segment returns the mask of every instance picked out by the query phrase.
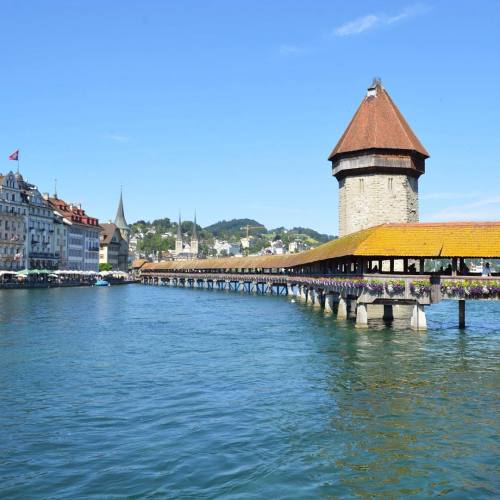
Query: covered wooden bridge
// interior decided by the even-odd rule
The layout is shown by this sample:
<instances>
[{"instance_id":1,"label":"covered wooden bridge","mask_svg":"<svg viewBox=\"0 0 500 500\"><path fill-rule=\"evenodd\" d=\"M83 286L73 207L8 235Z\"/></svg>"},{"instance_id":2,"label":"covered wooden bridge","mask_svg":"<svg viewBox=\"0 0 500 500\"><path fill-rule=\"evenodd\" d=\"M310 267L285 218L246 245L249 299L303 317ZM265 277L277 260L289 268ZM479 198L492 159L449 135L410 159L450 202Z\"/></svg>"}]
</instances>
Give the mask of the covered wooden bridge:
<instances>
[{"instance_id":1,"label":"covered wooden bridge","mask_svg":"<svg viewBox=\"0 0 500 500\"><path fill-rule=\"evenodd\" d=\"M355 317L357 327L366 327L369 318L384 317L390 320L395 314L395 305L399 316L406 314L411 317L411 326L415 329L426 329L424 306L446 299L459 300L459 322L462 327L465 323L465 300L500 300L500 277L475 275L465 264L470 259L492 260L500 259L500 222L465 222L461 223L417 223L385 224L359 231L304 252L296 254L165 261L158 263L140 263L140 279L142 283L226 289L259 293L292 293L314 306L333 312L333 303L338 303L337 314L339 318Z\"/></svg>"}]
</instances>

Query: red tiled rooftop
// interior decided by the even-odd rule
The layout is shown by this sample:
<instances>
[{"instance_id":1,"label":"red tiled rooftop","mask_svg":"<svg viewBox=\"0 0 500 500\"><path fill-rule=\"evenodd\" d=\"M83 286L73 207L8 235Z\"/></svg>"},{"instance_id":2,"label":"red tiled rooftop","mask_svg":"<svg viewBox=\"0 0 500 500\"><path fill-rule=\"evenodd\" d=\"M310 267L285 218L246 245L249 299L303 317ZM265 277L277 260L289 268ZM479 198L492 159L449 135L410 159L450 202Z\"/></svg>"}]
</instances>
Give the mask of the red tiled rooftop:
<instances>
[{"instance_id":1,"label":"red tiled rooftop","mask_svg":"<svg viewBox=\"0 0 500 500\"><path fill-rule=\"evenodd\" d=\"M372 95L367 95L361 103L344 133L328 158L331 162L337 155L371 149L389 149L414 151L427 158L429 154L412 130L397 107L381 84L377 83L373 88Z\"/></svg>"}]
</instances>

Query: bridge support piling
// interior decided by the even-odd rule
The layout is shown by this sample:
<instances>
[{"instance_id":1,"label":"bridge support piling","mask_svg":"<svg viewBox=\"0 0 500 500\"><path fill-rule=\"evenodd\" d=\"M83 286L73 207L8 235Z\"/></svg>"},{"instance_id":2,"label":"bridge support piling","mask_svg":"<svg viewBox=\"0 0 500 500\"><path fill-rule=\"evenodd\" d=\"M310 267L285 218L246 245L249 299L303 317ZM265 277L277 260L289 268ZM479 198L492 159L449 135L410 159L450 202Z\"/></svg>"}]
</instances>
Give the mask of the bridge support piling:
<instances>
[{"instance_id":1,"label":"bridge support piling","mask_svg":"<svg viewBox=\"0 0 500 500\"><path fill-rule=\"evenodd\" d=\"M356 309L356 319L355 328L361 329L366 328L368 328L368 318L367 305L363 303L358 303Z\"/></svg>"},{"instance_id":2,"label":"bridge support piling","mask_svg":"<svg viewBox=\"0 0 500 500\"><path fill-rule=\"evenodd\" d=\"M340 296L338 305L337 318L339 320L346 320L347 318L347 304L345 299L341 296Z\"/></svg>"},{"instance_id":3,"label":"bridge support piling","mask_svg":"<svg viewBox=\"0 0 500 500\"><path fill-rule=\"evenodd\" d=\"M317 309L321 308L322 304L322 292L323 291L315 289L317 290L314 290L314 302L312 303L313 307Z\"/></svg>"},{"instance_id":4,"label":"bridge support piling","mask_svg":"<svg viewBox=\"0 0 500 500\"><path fill-rule=\"evenodd\" d=\"M417 303L413 307L413 312L411 317L410 324L411 329L418 331L423 331L427 330L426 316L423 305Z\"/></svg>"},{"instance_id":5,"label":"bridge support piling","mask_svg":"<svg viewBox=\"0 0 500 500\"><path fill-rule=\"evenodd\" d=\"M459 300L458 303L459 309L458 307L459 313L459 328L461 329L465 328L465 300Z\"/></svg>"},{"instance_id":6,"label":"bridge support piling","mask_svg":"<svg viewBox=\"0 0 500 500\"><path fill-rule=\"evenodd\" d=\"M324 312L327 314L332 314L333 312L333 293L329 292L325 294L325 299Z\"/></svg>"}]
</instances>

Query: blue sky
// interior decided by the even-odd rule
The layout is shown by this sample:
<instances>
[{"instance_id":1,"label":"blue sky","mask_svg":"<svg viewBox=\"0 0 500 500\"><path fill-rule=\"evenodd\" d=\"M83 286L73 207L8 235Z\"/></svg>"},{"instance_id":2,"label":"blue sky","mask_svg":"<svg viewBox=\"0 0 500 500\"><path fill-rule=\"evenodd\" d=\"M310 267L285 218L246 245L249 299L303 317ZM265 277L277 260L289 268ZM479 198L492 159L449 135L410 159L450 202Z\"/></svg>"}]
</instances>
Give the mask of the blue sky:
<instances>
[{"instance_id":1,"label":"blue sky","mask_svg":"<svg viewBox=\"0 0 500 500\"><path fill-rule=\"evenodd\" d=\"M253 217L269 227L303 225L333 234L337 232L337 181L333 178L327 157L352 116L374 75L379 77L431 155L425 175L420 180L420 220L500 220L499 118L500 114L500 2L485 1L374 2L314 1L95 1L1 1L0 45L2 110L0 124L0 172L14 167L6 158L13 149L21 148L21 172L43 191L53 191L53 179L57 178L60 197L83 203L88 212L104 221L114 217L122 184L127 221L164 217L176 218L179 209L189 219L196 208L201 225L236 217Z\"/></svg>"}]
</instances>

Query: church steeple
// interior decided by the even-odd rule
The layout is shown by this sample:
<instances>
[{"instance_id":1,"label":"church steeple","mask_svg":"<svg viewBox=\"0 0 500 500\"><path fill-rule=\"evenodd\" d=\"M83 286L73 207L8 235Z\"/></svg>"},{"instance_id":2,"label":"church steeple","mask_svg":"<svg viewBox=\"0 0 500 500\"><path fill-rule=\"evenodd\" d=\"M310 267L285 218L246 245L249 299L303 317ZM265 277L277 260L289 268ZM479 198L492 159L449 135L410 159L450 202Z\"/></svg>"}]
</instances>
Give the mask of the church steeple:
<instances>
[{"instance_id":1,"label":"church steeple","mask_svg":"<svg viewBox=\"0 0 500 500\"><path fill-rule=\"evenodd\" d=\"M126 221L124 213L123 202L122 187L120 191L120 196L119 203L115 220L115 226L119 229L122 236L128 243L130 234L130 229Z\"/></svg>"},{"instance_id":2,"label":"church steeple","mask_svg":"<svg viewBox=\"0 0 500 500\"><path fill-rule=\"evenodd\" d=\"M179 256L183 251L182 231L181 226L181 215L179 211L178 227L177 230L177 234L175 244L175 252L176 256Z\"/></svg>"},{"instance_id":3,"label":"church steeple","mask_svg":"<svg viewBox=\"0 0 500 500\"><path fill-rule=\"evenodd\" d=\"M191 254L193 258L197 258L198 257L199 249L199 245L197 231L196 211L195 210L192 232L190 250Z\"/></svg>"}]
</instances>

